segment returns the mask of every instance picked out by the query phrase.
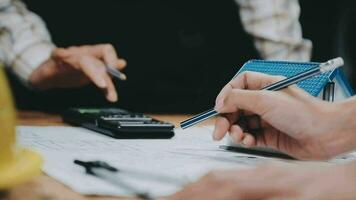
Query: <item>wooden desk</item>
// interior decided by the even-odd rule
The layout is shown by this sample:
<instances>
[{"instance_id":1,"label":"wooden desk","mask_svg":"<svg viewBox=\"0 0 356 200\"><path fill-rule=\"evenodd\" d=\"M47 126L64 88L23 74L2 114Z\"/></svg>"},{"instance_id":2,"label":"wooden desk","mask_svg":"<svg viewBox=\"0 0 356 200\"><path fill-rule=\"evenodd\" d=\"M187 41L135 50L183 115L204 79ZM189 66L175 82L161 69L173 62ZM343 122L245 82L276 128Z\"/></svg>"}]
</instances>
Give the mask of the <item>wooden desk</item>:
<instances>
[{"instance_id":1,"label":"wooden desk","mask_svg":"<svg viewBox=\"0 0 356 200\"><path fill-rule=\"evenodd\" d=\"M83 196L73 191L69 188L44 174L35 179L27 183L10 190L4 198L0 198L0 200L64 200L115 200L134 199L132 198L121 198L99 197L95 197ZM59 115L47 114L39 112L23 111L18 113L18 125L35 125L39 126L56 125L65 125ZM150 115L158 119L170 122L176 125L181 121L189 117L188 115ZM213 122L211 119L204 124L212 124Z\"/></svg>"}]
</instances>

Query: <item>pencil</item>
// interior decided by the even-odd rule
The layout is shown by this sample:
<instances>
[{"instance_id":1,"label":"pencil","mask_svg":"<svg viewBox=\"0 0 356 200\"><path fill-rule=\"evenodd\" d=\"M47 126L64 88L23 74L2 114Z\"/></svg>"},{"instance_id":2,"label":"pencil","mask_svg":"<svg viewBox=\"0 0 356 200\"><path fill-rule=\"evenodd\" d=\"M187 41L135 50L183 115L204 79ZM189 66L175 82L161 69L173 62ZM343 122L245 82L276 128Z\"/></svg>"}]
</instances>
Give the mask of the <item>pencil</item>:
<instances>
[{"instance_id":1,"label":"pencil","mask_svg":"<svg viewBox=\"0 0 356 200\"><path fill-rule=\"evenodd\" d=\"M295 75L270 85L261 89L262 90L266 90L275 91L283 89L289 86L321 74L335 69L342 66L344 63L343 59L340 57L333 59L321 64L317 67L315 67ZM185 129L208 119L215 116L219 115L219 113L213 109L210 109L193 117L186 120L180 123L181 129Z\"/></svg>"}]
</instances>

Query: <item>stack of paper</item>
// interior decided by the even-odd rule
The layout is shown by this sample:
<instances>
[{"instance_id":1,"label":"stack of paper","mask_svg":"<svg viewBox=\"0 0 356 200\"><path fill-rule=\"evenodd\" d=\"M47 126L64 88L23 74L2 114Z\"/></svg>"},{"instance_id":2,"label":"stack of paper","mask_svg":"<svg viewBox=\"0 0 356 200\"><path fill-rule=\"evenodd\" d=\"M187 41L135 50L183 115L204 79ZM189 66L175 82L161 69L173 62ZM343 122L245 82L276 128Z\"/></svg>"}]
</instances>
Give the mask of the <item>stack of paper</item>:
<instances>
[{"instance_id":1,"label":"stack of paper","mask_svg":"<svg viewBox=\"0 0 356 200\"><path fill-rule=\"evenodd\" d=\"M34 127L20 126L18 129L18 140L22 146L30 147L42 153L45 159L44 172L82 194L99 195L124 196L132 195L131 192L109 183L104 180L85 174L84 169L79 166L73 164L73 159L78 159L86 161L92 161L97 160L104 161L118 168L134 170L159 174L185 181L188 183L196 180L211 170L218 169L234 169L251 166L265 160L264 158L255 158L242 154L232 153L221 150L217 147L226 141L218 142L212 142L212 127L192 128L185 130L177 130L175 138L168 140L129 140L115 139L81 128L52 126L54 127ZM122 180L136 187L141 191L145 191L154 196L162 196L171 194L179 190L184 185L176 185L147 180L140 179L127 175L122 174Z\"/></svg>"}]
</instances>

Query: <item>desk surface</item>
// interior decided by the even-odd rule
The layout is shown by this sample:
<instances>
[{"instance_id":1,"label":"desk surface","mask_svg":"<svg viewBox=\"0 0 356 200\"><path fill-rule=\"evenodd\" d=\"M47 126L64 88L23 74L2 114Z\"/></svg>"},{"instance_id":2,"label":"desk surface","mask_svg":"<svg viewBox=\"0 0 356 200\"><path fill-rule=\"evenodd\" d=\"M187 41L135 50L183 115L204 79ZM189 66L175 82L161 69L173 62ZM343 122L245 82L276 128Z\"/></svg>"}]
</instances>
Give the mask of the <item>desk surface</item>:
<instances>
[{"instance_id":1,"label":"desk surface","mask_svg":"<svg viewBox=\"0 0 356 200\"><path fill-rule=\"evenodd\" d=\"M9 191L8 192L5 198L7 200L116 200L133 199L131 198L121 198L99 197L95 197L83 196L73 191L69 188L44 174L35 179L25 184L19 186ZM57 125L65 125L59 115L40 113L42 112L21 111L18 115L18 125L34 125L38 126ZM189 115L150 115L158 119L170 122L176 125L181 121L189 117ZM211 120L204 123L206 124L211 124L214 122Z\"/></svg>"}]
</instances>

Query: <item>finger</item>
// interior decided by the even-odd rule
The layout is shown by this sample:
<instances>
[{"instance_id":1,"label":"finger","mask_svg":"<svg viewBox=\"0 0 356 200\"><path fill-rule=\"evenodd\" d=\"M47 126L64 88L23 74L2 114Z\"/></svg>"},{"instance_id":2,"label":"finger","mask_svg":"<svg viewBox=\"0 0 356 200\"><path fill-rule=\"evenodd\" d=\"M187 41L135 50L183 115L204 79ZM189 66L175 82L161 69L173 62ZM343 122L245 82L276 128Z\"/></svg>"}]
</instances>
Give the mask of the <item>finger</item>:
<instances>
[{"instance_id":1,"label":"finger","mask_svg":"<svg viewBox=\"0 0 356 200\"><path fill-rule=\"evenodd\" d=\"M236 125L232 125L229 131L229 132L234 142L238 144L242 142L242 140L244 137L244 133L240 126Z\"/></svg>"},{"instance_id":2,"label":"finger","mask_svg":"<svg viewBox=\"0 0 356 200\"><path fill-rule=\"evenodd\" d=\"M264 73L252 72L248 71L241 74L227 84L221 91L217 97L216 100L215 110L220 110L220 109L223 105L225 99L229 92L233 89L246 89L255 90L260 89L266 86L284 79L286 77L278 76L274 76L263 74Z\"/></svg>"},{"instance_id":3,"label":"finger","mask_svg":"<svg viewBox=\"0 0 356 200\"><path fill-rule=\"evenodd\" d=\"M126 60L118 58L117 54L113 46L109 44L104 44L106 45L99 45L91 46L87 45L79 47L71 46L73 47L65 48L58 48L53 51L52 55L55 57L65 59L71 56L78 54L83 55L88 53L94 55L94 56L104 60L105 64L109 64L114 67L119 69L123 69L127 64Z\"/></svg>"},{"instance_id":4,"label":"finger","mask_svg":"<svg viewBox=\"0 0 356 200\"><path fill-rule=\"evenodd\" d=\"M289 89L284 89L283 91L295 98L301 101L307 101L307 102L311 100L312 95L307 92L296 85L292 85L287 88Z\"/></svg>"},{"instance_id":5,"label":"finger","mask_svg":"<svg viewBox=\"0 0 356 200\"><path fill-rule=\"evenodd\" d=\"M218 95L215 102L215 110L218 110L223 106L224 102L224 101L226 97L231 91L233 88L231 84L229 83L226 85L225 85Z\"/></svg>"},{"instance_id":6,"label":"finger","mask_svg":"<svg viewBox=\"0 0 356 200\"><path fill-rule=\"evenodd\" d=\"M106 81L107 85L106 92L106 97L108 101L112 102L116 102L118 99L117 92L115 87L113 83L111 78L108 76L106 76Z\"/></svg>"},{"instance_id":7,"label":"finger","mask_svg":"<svg viewBox=\"0 0 356 200\"><path fill-rule=\"evenodd\" d=\"M229 83L235 89L242 89L257 90L274 83L279 81L285 79L285 77L279 76L274 76L261 73L257 72L248 71L239 75Z\"/></svg>"},{"instance_id":8,"label":"finger","mask_svg":"<svg viewBox=\"0 0 356 200\"><path fill-rule=\"evenodd\" d=\"M96 58L90 57L91 61L91 63L95 64L95 66L103 71L103 73L99 75L101 75L105 81L105 83L106 87L104 87L106 95L107 100L112 102L116 102L117 100L118 99L116 90L111 78L110 77L106 72L104 63Z\"/></svg>"},{"instance_id":9,"label":"finger","mask_svg":"<svg viewBox=\"0 0 356 200\"><path fill-rule=\"evenodd\" d=\"M213 134L213 139L216 140L220 140L225 136L229 129L231 125L230 124L229 120L225 117L220 116L220 117L217 118L215 124L215 128Z\"/></svg>"},{"instance_id":10,"label":"finger","mask_svg":"<svg viewBox=\"0 0 356 200\"><path fill-rule=\"evenodd\" d=\"M274 97L271 91L249 90L233 89L228 95L225 100L224 103L223 107L218 110L217 111L221 113L229 113L236 112L239 110L246 110L261 116L273 105L276 98L272 98Z\"/></svg>"},{"instance_id":11,"label":"finger","mask_svg":"<svg viewBox=\"0 0 356 200\"><path fill-rule=\"evenodd\" d=\"M80 68L89 79L92 80L95 85L103 89L108 87L107 80L108 75L106 72L104 64L98 60L92 57L86 56L84 58L83 56L79 62Z\"/></svg>"},{"instance_id":12,"label":"finger","mask_svg":"<svg viewBox=\"0 0 356 200\"><path fill-rule=\"evenodd\" d=\"M242 144L247 147L251 147L256 145L256 141L255 137L251 134L247 133L245 133L242 141Z\"/></svg>"},{"instance_id":13,"label":"finger","mask_svg":"<svg viewBox=\"0 0 356 200\"><path fill-rule=\"evenodd\" d=\"M266 86L284 79L284 77L278 76L272 76L256 72L244 72L231 81L225 86L218 96L216 100L216 103L215 110L221 112L221 108L223 107L227 97L231 94L234 89L246 89L255 90L260 89ZM234 98L238 98L237 96ZM235 109L236 111L236 106Z\"/></svg>"},{"instance_id":14,"label":"finger","mask_svg":"<svg viewBox=\"0 0 356 200\"><path fill-rule=\"evenodd\" d=\"M119 69L123 69L126 65L126 61L122 59L119 59L115 49L111 44L100 44L102 45L97 45L92 48L93 51L95 55L104 60L104 63L111 66Z\"/></svg>"},{"instance_id":15,"label":"finger","mask_svg":"<svg viewBox=\"0 0 356 200\"><path fill-rule=\"evenodd\" d=\"M238 113L230 113L228 114L223 115L225 116L221 116L217 118L216 123L219 123L218 126L215 126L215 131L214 129L213 136L214 140L220 140L224 137L227 132L227 131L231 125L235 123L238 116ZM225 127L222 129L223 125ZM226 124L223 123L227 122L226 123ZM226 119L221 119L224 118ZM224 131L226 132L221 132ZM218 132L215 132L216 131Z\"/></svg>"},{"instance_id":16,"label":"finger","mask_svg":"<svg viewBox=\"0 0 356 200\"><path fill-rule=\"evenodd\" d=\"M118 64L117 62L118 69L120 69L120 70L126 67L127 65L127 61L124 59L119 59L117 60Z\"/></svg>"}]
</instances>

